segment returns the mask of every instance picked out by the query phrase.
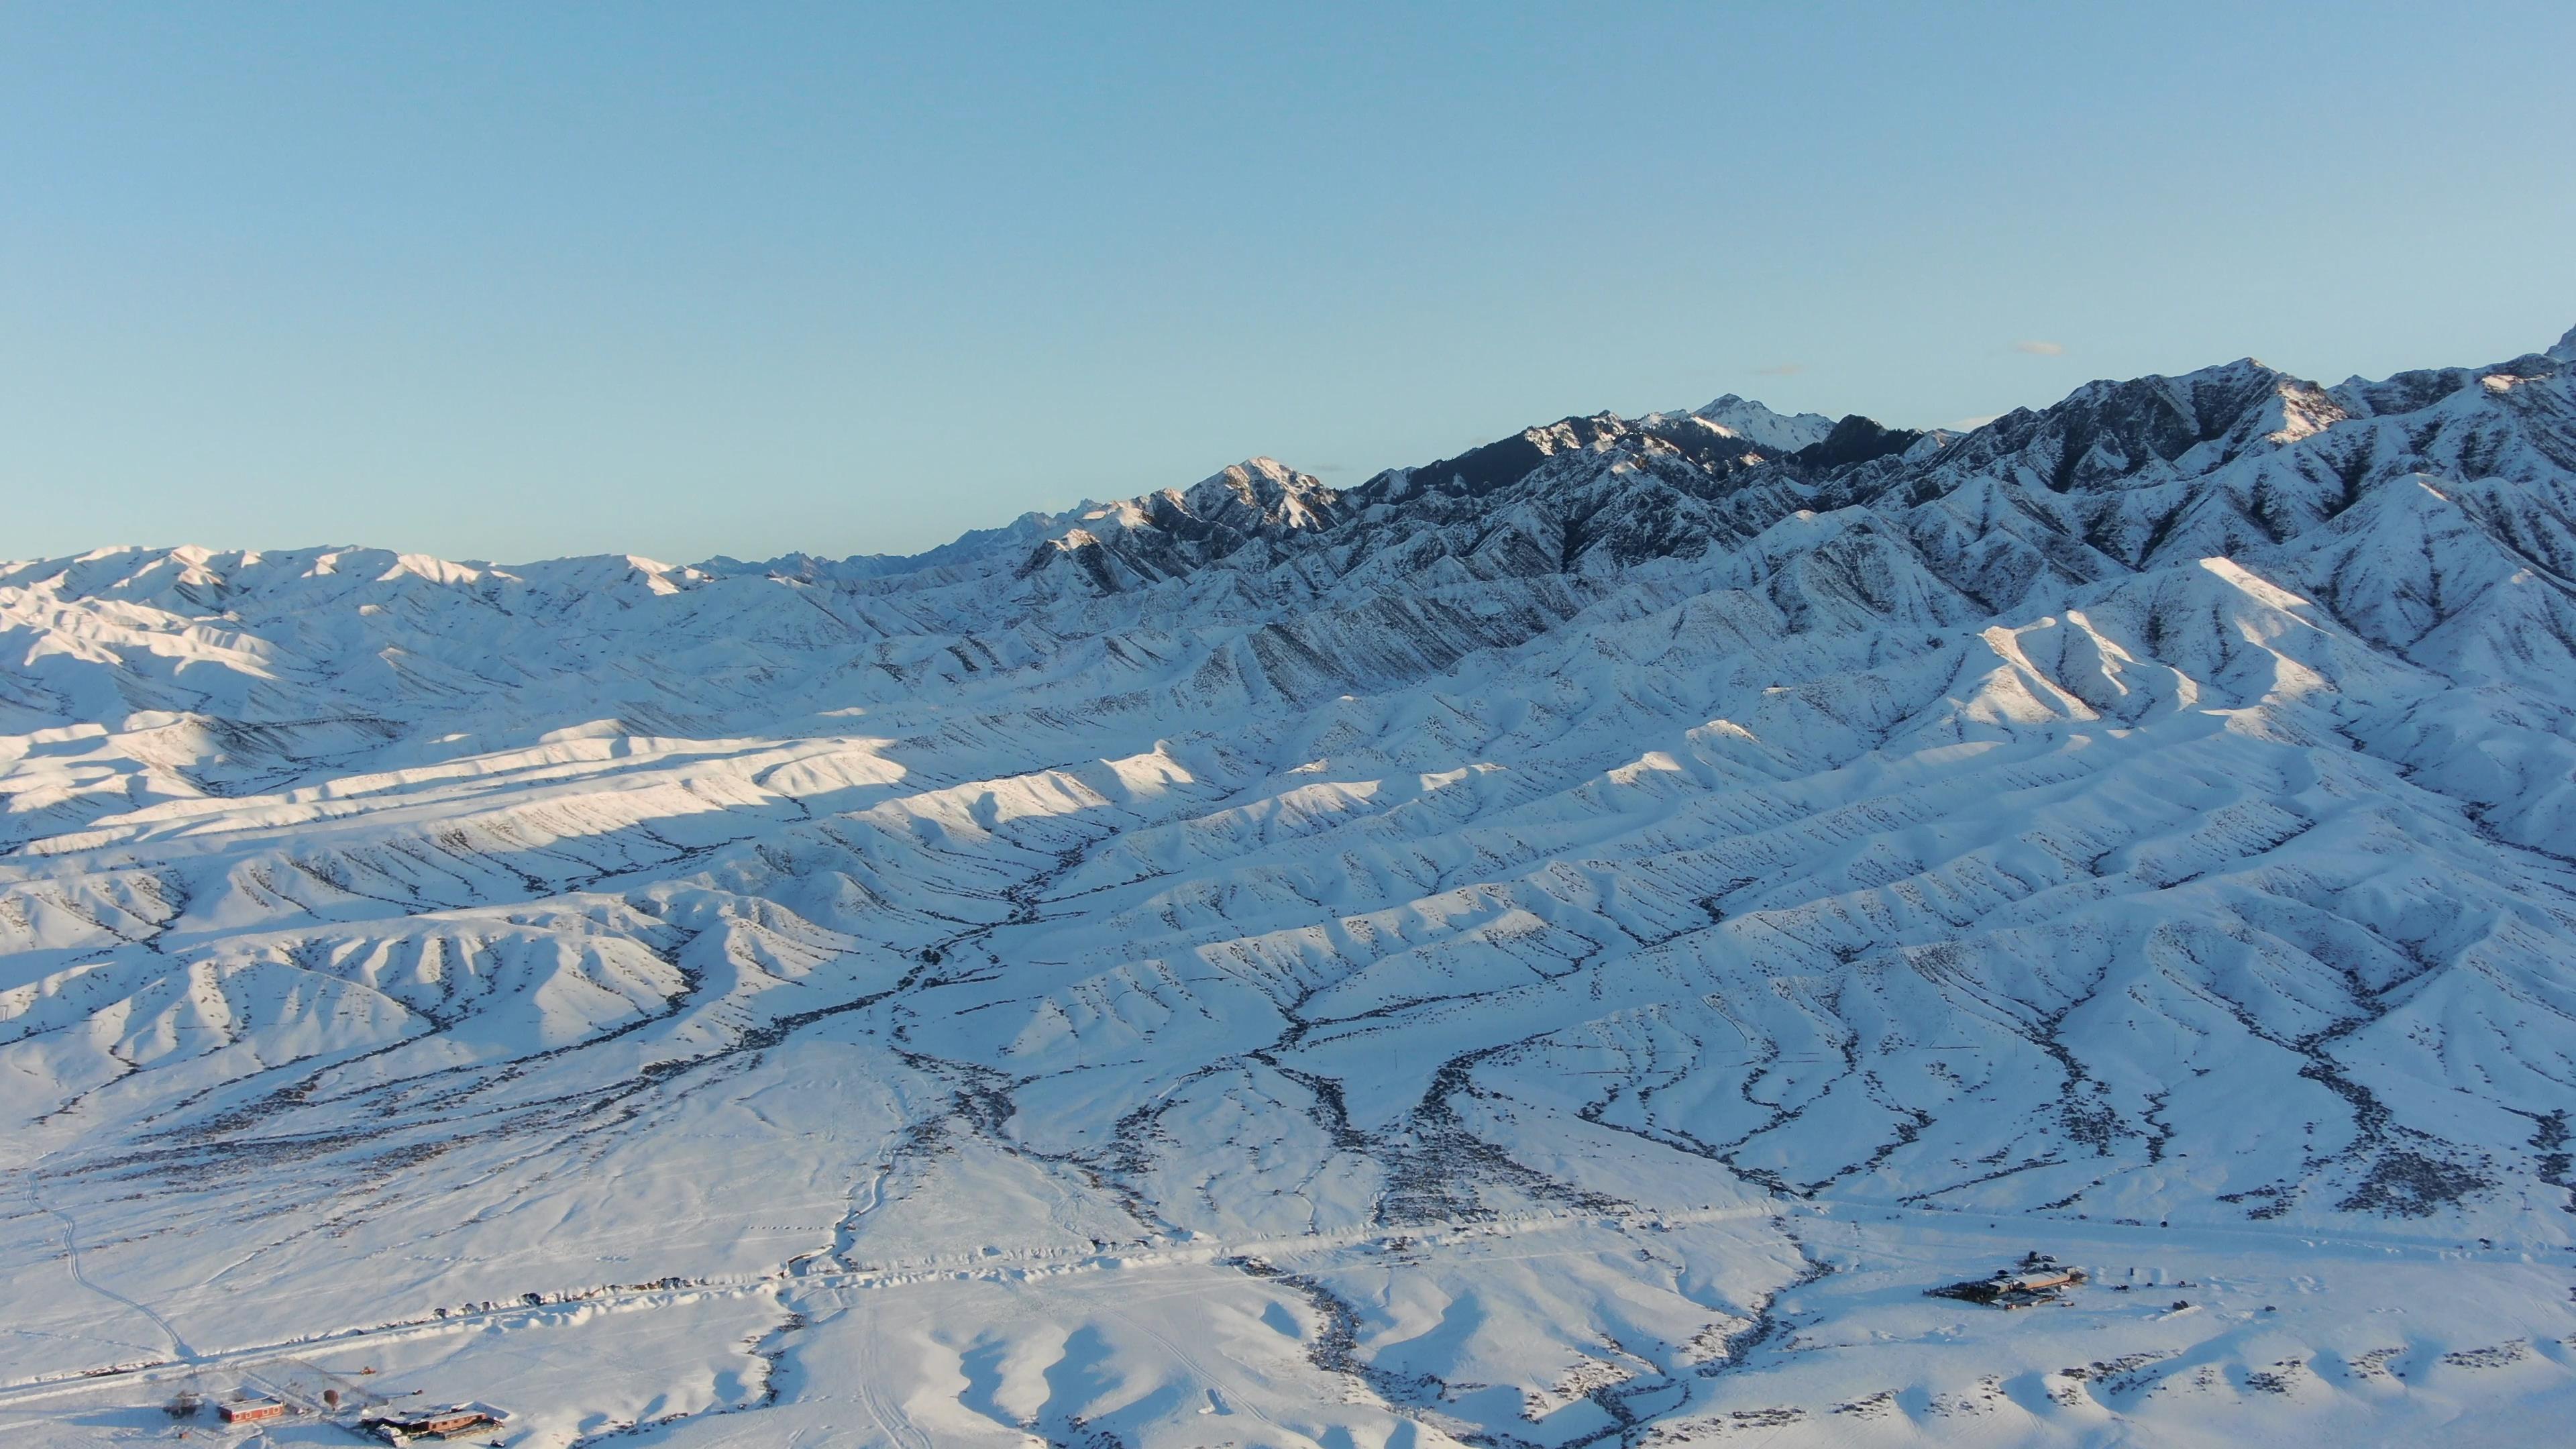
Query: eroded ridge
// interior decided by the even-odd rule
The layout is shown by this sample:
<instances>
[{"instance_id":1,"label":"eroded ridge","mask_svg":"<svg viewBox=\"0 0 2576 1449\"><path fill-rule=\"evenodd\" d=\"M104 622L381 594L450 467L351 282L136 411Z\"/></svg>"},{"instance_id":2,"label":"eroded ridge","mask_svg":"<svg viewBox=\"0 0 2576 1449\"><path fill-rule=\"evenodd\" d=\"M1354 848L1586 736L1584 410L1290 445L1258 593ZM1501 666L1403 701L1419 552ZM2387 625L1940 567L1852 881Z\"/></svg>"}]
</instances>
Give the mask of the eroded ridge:
<instances>
[{"instance_id":1,"label":"eroded ridge","mask_svg":"<svg viewBox=\"0 0 2576 1449\"><path fill-rule=\"evenodd\" d=\"M1347 490L1257 459L1189 488L1017 523L912 560L570 560L506 569L355 550L115 552L0 567L0 1065L8 1109L0 1421L71 1441L169 1382L504 1404L512 1443L783 1441L822 1427L896 1444L1841 1442L1857 1426L2054 1443L2118 1420L2201 1423L2217 1404L2272 1438L2346 1443L2356 1424L2497 1425L2568 1392L2569 1105L2576 1073L2576 349L2325 388L2249 363L2087 389L1960 436L1781 418L1735 398L1696 413L1571 419ZM2081 1290L1985 1317L1923 1293L2035 1252L2084 1271Z\"/></svg>"}]
</instances>

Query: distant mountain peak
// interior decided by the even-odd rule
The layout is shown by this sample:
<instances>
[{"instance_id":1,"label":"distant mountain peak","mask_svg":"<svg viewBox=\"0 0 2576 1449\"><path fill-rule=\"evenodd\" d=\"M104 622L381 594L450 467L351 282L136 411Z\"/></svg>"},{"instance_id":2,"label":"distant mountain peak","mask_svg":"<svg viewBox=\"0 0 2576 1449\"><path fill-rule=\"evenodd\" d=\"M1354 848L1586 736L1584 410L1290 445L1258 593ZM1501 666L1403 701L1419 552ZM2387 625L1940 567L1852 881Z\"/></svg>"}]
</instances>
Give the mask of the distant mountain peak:
<instances>
[{"instance_id":1,"label":"distant mountain peak","mask_svg":"<svg viewBox=\"0 0 2576 1449\"><path fill-rule=\"evenodd\" d=\"M1782 414L1759 402L1728 393L1693 411L1689 415L1716 425L1761 447L1777 452L1793 452L1821 443L1832 433L1837 420L1814 413Z\"/></svg>"},{"instance_id":2,"label":"distant mountain peak","mask_svg":"<svg viewBox=\"0 0 2576 1449\"><path fill-rule=\"evenodd\" d=\"M1179 494L1188 510L1203 517L1223 512L1239 515L1234 521L1262 528L1306 528L1318 526L1328 518L1339 493L1319 479L1266 456L1256 456L1225 468Z\"/></svg>"}]
</instances>

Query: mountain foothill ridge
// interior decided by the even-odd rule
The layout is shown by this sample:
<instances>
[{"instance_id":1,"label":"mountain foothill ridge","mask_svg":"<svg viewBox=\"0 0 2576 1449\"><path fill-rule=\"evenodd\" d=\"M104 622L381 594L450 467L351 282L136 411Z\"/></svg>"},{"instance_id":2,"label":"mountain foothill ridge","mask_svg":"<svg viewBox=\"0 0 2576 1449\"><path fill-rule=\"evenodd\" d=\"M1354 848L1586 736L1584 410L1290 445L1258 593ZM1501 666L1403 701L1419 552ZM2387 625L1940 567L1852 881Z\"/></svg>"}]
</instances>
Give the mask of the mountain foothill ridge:
<instances>
[{"instance_id":1,"label":"mountain foothill ridge","mask_svg":"<svg viewBox=\"0 0 2576 1449\"><path fill-rule=\"evenodd\" d=\"M1644 1444L1765 1427L1798 1442L1878 1413L2166 1416L2219 1393L2292 1439L2563 1392L2563 1266L2576 1226L2576 332L2520 358L2322 385L2250 361L2099 383L1967 429L1917 431L1721 399L1693 411L1569 417L1344 487L1258 456L1195 483L1018 519L918 555L665 563L619 554L503 566L360 548L111 550L0 565L0 1150L23 1201L0 1208L0 1281L21 1331L0 1346L0 1415L15 1383L288 1343L615 1299L718 1326L663 1342L737 1345L617 1389L648 1349L577 1316L503 1325L609 1399L524 1428L546 1444L655 1419L669 1443L717 1442L735 1411L824 1428L838 1381L864 1385L884 1442L1185 1443L1211 1423L1281 1442ZM1905 1275L1982 1276L2006 1235L2127 1273L2157 1299L1935 1324ZM2351 1306L2409 1294L2416 1358L2367 1358L2401 1323ZM2425 1253L2491 1289L2429 1297Z\"/></svg>"}]
</instances>

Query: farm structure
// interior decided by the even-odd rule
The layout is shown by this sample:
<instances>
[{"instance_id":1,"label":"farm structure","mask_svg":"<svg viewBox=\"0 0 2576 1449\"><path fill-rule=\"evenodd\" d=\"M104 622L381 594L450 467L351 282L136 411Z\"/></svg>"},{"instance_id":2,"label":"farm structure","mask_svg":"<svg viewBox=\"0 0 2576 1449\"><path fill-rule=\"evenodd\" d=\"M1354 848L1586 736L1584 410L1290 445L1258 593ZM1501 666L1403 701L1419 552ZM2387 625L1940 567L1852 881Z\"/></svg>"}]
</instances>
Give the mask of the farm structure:
<instances>
[{"instance_id":1,"label":"farm structure","mask_svg":"<svg viewBox=\"0 0 2576 1449\"><path fill-rule=\"evenodd\" d=\"M224 1423L256 1423L284 1418L289 1412L289 1406L280 1400L269 1398L254 1398L218 1405L218 1417Z\"/></svg>"},{"instance_id":2,"label":"farm structure","mask_svg":"<svg viewBox=\"0 0 2576 1449\"><path fill-rule=\"evenodd\" d=\"M504 1425L511 1418L508 1412L480 1402L467 1402L429 1408L371 1412L362 1422L364 1427L389 1443L401 1445L421 1440L446 1439Z\"/></svg>"},{"instance_id":3,"label":"farm structure","mask_svg":"<svg viewBox=\"0 0 2576 1449\"><path fill-rule=\"evenodd\" d=\"M1927 1290L1930 1296L1950 1297L2010 1310L2063 1301L2065 1292L2086 1282L2089 1277L2082 1269L2058 1263L2046 1255L2033 1252L2016 1266L1999 1271L1987 1278L1955 1283Z\"/></svg>"}]
</instances>

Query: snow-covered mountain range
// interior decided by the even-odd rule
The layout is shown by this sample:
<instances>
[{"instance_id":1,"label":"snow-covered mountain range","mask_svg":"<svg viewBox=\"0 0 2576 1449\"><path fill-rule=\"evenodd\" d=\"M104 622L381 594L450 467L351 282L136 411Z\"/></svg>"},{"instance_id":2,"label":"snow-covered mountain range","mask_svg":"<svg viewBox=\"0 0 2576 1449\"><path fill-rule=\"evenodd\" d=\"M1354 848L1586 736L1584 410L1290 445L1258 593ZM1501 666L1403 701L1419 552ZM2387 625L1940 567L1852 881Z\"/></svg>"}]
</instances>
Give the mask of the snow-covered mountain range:
<instances>
[{"instance_id":1,"label":"snow-covered mountain range","mask_svg":"<svg viewBox=\"0 0 2576 1449\"><path fill-rule=\"evenodd\" d=\"M1343 490L1261 458L1188 486L1021 520L910 559L464 564L364 549L125 549L0 566L1 1423L64 1444L136 1424L171 1382L507 1401L514 1444L628 1431L668 1444L1513 1444L2364 1441L2381 1432L2509 1443L2576 1390L2576 342L2495 364L2320 386L2251 362L2088 387L1960 434L1777 414L1732 395L1693 412L1569 418ZM2031 1249L2090 1267L2070 1307L2013 1315L1920 1293Z\"/></svg>"}]
</instances>

